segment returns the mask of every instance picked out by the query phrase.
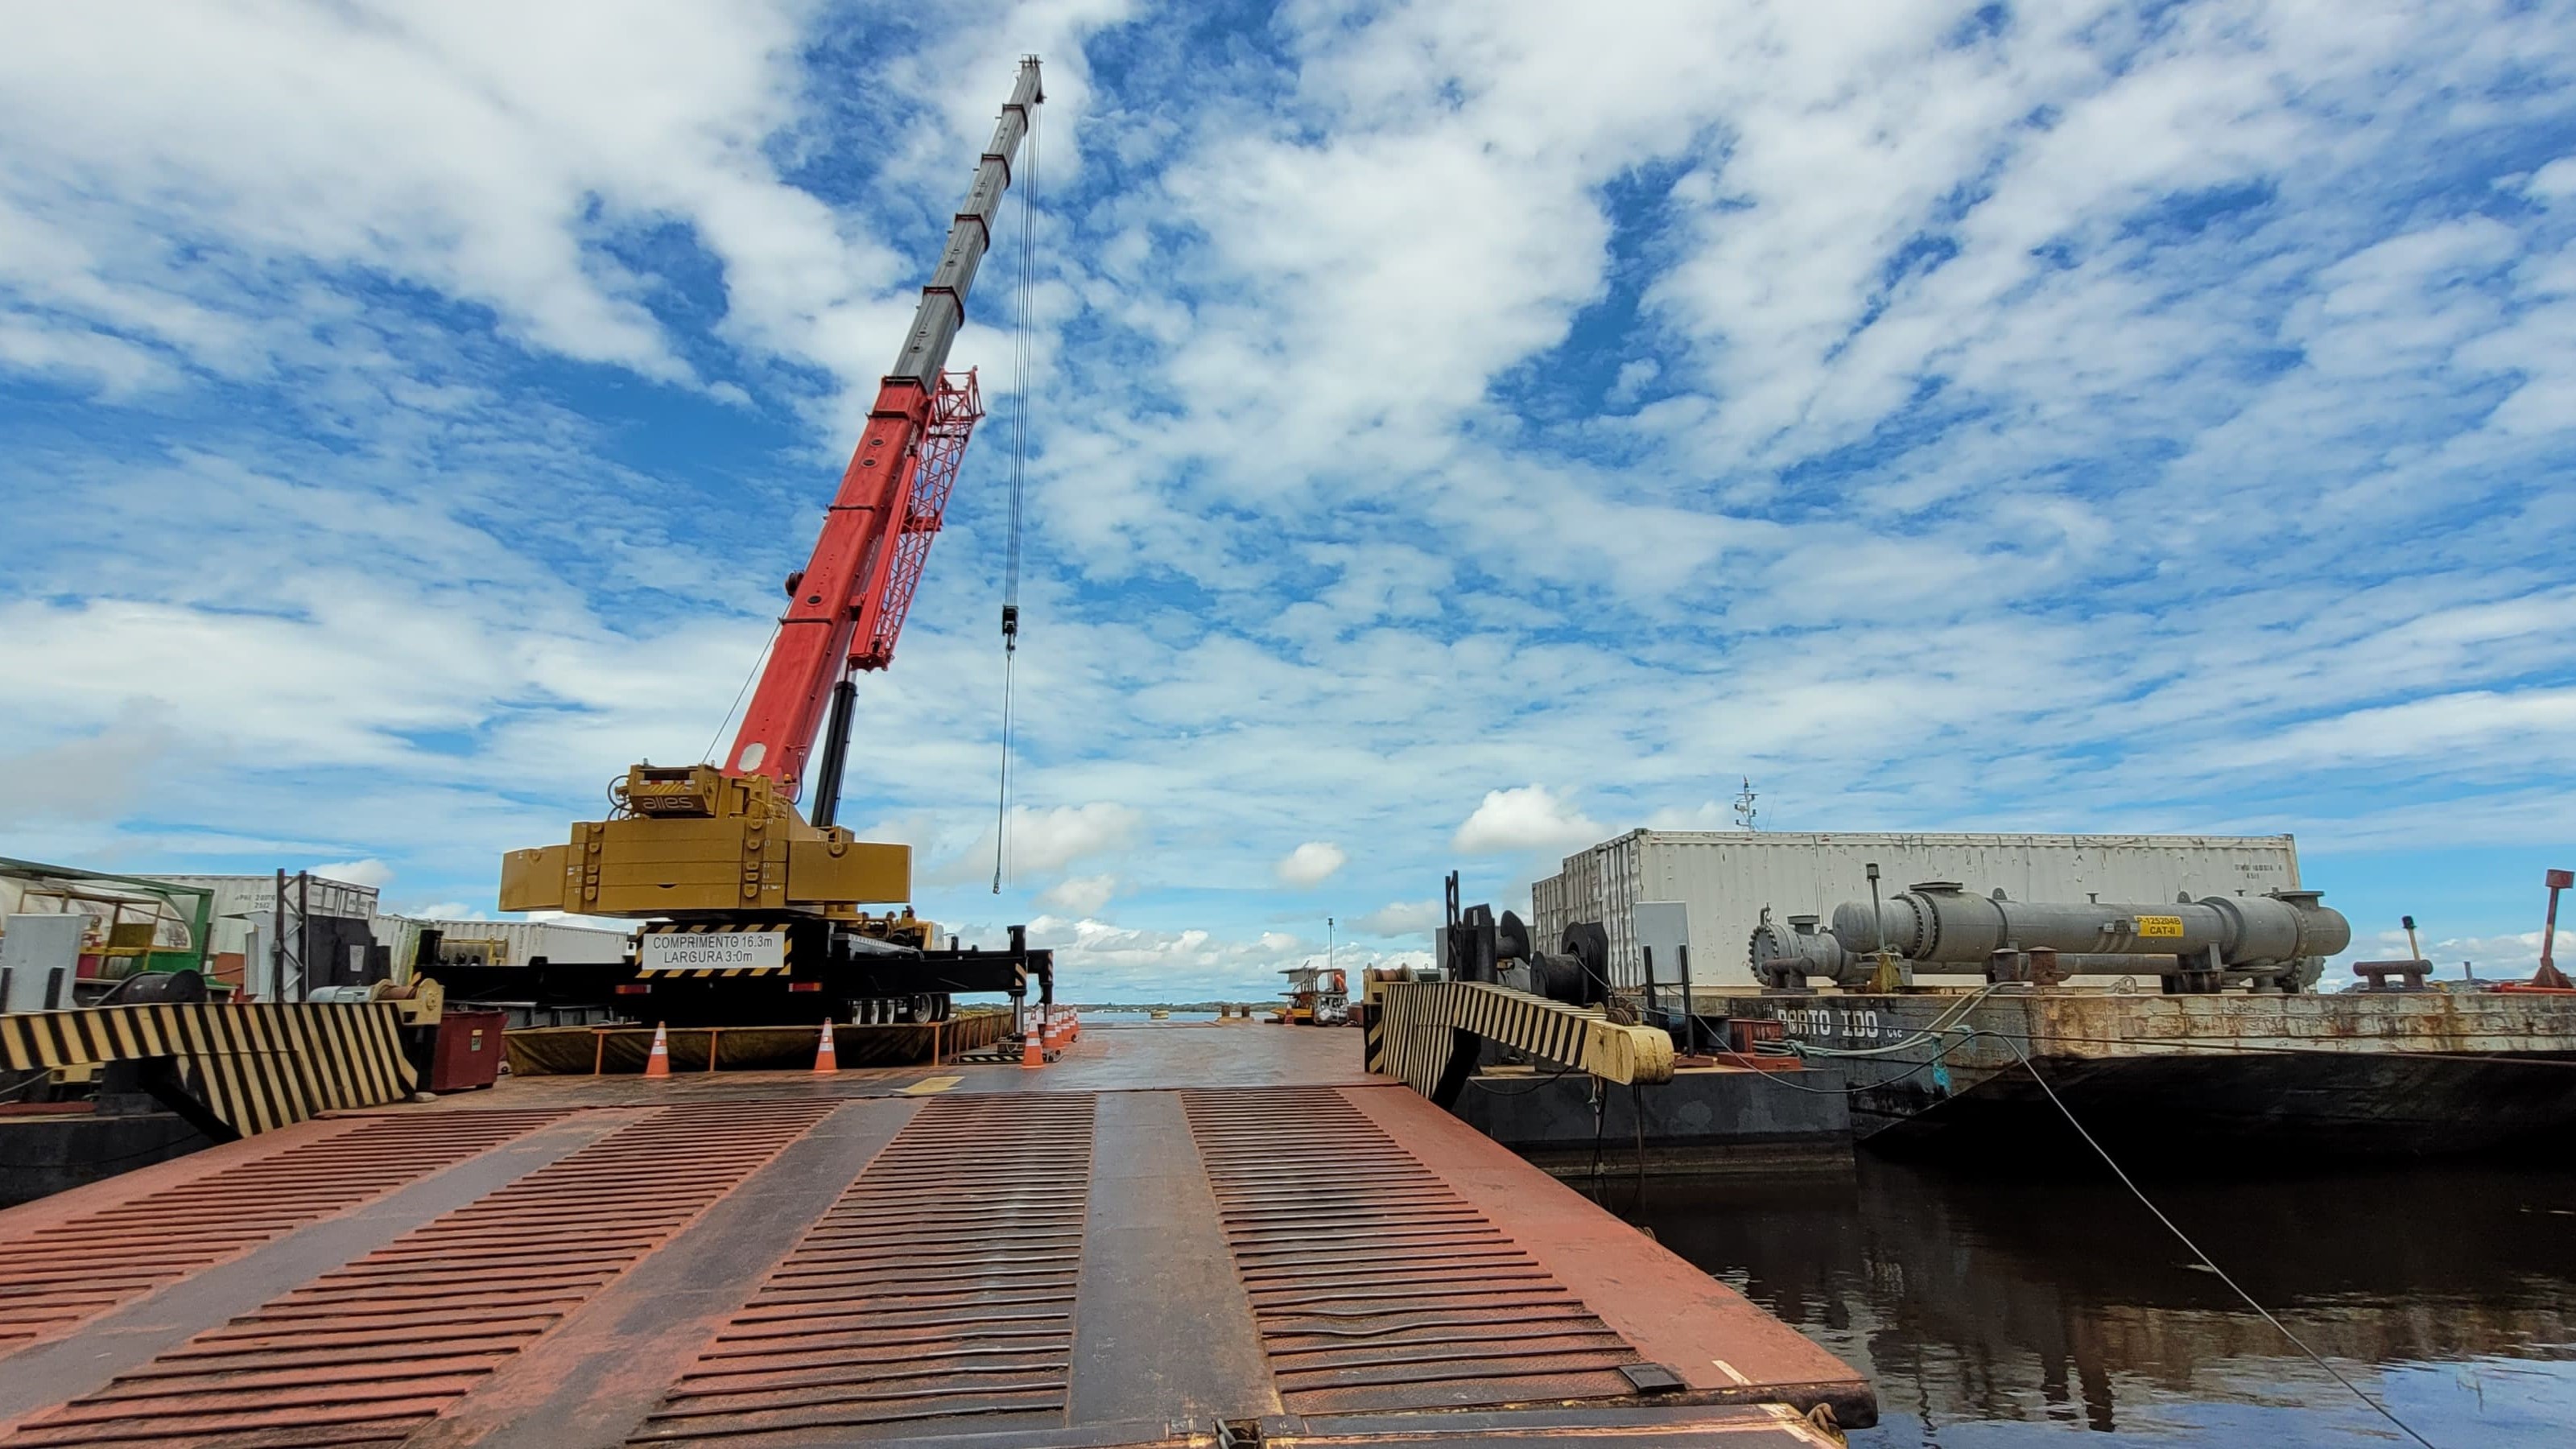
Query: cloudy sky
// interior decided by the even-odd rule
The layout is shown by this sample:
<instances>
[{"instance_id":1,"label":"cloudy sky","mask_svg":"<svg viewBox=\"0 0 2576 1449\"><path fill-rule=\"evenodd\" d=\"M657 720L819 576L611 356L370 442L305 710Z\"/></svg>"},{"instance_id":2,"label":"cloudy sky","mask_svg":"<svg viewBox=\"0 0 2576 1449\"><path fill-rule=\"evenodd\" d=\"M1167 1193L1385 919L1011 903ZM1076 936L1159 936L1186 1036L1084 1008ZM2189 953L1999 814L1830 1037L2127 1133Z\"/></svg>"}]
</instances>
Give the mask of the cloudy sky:
<instances>
[{"instance_id":1,"label":"cloudy sky","mask_svg":"<svg viewBox=\"0 0 2576 1449\"><path fill-rule=\"evenodd\" d=\"M699 759L758 653L1022 52L1043 54L1023 641L1011 882L991 894L1014 257L989 265L956 357L996 395L893 670L865 682L844 822L916 846L921 908L974 934L1033 919L1092 997L1257 993L1322 944L1328 914L1362 954L1420 948L1444 869L1508 902L1558 854L1639 824L1718 826L1745 775L1777 828L2296 832L2306 873L2381 955L2401 911L2423 919L2439 959L2529 969L2544 865L2575 865L2576 19L2564 5L2447 3L1641 4L1520 4L619 4L57 5L15 14L0 78L0 853L124 869L335 868L382 884L389 906L488 912L502 849L559 840L627 763Z\"/></svg>"}]
</instances>

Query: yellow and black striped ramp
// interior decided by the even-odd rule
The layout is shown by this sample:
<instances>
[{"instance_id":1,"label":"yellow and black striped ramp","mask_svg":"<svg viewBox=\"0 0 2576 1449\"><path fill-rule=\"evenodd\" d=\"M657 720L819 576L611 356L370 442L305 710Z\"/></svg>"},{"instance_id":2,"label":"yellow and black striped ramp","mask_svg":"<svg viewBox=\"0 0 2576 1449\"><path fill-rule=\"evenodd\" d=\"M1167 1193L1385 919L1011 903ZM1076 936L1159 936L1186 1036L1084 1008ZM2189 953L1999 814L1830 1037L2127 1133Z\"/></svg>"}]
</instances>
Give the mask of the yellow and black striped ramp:
<instances>
[{"instance_id":1,"label":"yellow and black striped ramp","mask_svg":"<svg viewBox=\"0 0 2576 1449\"><path fill-rule=\"evenodd\" d=\"M178 1085L213 1122L243 1137L307 1120L322 1112L406 1100L418 1087L417 1073L402 1051L395 1003L198 1003L124 1005L51 1012L0 1014L0 1067L24 1071L168 1059Z\"/></svg>"},{"instance_id":2,"label":"yellow and black striped ramp","mask_svg":"<svg viewBox=\"0 0 2576 1449\"><path fill-rule=\"evenodd\" d=\"M1582 1008L1488 983L1439 982L1431 983L1383 983L1366 1031L1366 1067L1371 1073L1397 1077L1434 1102L1449 1107L1476 1064L1482 1041L1494 1041L1544 1063L1623 1084L1656 1084L1673 1078L1674 1058L1670 1036L1660 1029L1610 1022L1598 1009Z\"/></svg>"},{"instance_id":3,"label":"yellow and black striped ramp","mask_svg":"<svg viewBox=\"0 0 2576 1449\"><path fill-rule=\"evenodd\" d=\"M729 924L654 922L639 927L638 936L709 935L725 936L778 934L783 937L781 945L782 964L749 966L653 965L648 954L638 967L638 976L685 977L739 977L781 975L790 972L798 933L791 923L782 921L763 924Z\"/></svg>"}]
</instances>

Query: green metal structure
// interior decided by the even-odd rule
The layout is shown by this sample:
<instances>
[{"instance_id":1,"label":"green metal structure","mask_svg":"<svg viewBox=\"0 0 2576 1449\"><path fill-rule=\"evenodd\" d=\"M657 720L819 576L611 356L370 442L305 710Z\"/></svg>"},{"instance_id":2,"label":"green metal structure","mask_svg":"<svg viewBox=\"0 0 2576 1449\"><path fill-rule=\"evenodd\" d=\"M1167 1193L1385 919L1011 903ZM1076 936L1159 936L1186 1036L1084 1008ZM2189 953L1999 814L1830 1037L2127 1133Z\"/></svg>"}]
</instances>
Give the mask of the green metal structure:
<instances>
[{"instance_id":1,"label":"green metal structure","mask_svg":"<svg viewBox=\"0 0 2576 1449\"><path fill-rule=\"evenodd\" d=\"M207 968L214 892L208 888L0 857L0 877L19 880L36 890L113 905L120 896L142 896L161 903L186 924L190 944L184 947L165 947L153 942L133 953L117 952L138 963L138 969L156 971L194 970L208 977L209 988L216 986ZM83 887L113 887L115 896L87 890Z\"/></svg>"}]
</instances>

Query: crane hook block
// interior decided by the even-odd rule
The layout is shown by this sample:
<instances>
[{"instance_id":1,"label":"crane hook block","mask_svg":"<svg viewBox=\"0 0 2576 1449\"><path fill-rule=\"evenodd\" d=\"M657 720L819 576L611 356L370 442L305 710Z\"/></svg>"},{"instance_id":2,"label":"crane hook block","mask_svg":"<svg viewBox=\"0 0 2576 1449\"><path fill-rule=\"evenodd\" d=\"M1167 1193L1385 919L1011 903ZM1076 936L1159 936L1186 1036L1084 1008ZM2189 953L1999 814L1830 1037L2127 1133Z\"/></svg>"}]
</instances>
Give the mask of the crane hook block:
<instances>
[{"instance_id":1,"label":"crane hook block","mask_svg":"<svg viewBox=\"0 0 2576 1449\"><path fill-rule=\"evenodd\" d=\"M1001 623L1002 633L1005 638L1015 638L1018 632L1018 623L1019 609L1015 604L1005 604L1002 608Z\"/></svg>"}]
</instances>

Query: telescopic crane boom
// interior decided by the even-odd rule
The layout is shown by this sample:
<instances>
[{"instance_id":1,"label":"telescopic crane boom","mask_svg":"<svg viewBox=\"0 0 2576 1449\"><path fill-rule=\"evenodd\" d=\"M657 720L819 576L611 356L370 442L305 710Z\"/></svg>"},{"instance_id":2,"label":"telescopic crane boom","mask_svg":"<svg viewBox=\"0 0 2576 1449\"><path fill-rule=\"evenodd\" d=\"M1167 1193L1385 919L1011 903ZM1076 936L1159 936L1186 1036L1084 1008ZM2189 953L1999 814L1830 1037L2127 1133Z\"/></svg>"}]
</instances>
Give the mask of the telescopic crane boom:
<instances>
[{"instance_id":1,"label":"telescopic crane boom","mask_svg":"<svg viewBox=\"0 0 2576 1449\"><path fill-rule=\"evenodd\" d=\"M1034 105L1043 101L1038 62L1027 58L920 300L909 334L880 390L807 566L786 580L790 606L723 769L728 776L766 774L793 798L808 778L806 764L828 705L832 720L811 805L813 824L829 825L834 817L855 672L887 667L981 405L973 376L954 378L942 372L965 308Z\"/></svg>"},{"instance_id":2,"label":"telescopic crane boom","mask_svg":"<svg viewBox=\"0 0 2576 1449\"><path fill-rule=\"evenodd\" d=\"M908 986L886 958L890 942L921 952L936 932L924 921L863 916L857 906L910 900L910 848L861 842L833 824L857 673L889 664L982 405L975 375L943 371L1042 89L1038 59L1026 57L902 345L837 489L808 563L786 579L788 603L739 730L721 766L633 767L612 787L613 818L574 825L568 843L510 852L503 861L501 908L666 919L641 934L640 975L656 976L656 934L679 930L703 942L743 937L749 966L661 970L724 982L748 975L787 975L871 957L858 997L1012 988L974 985L954 972ZM827 713L822 759L808 764ZM810 784L810 820L794 804ZM790 990L840 989L808 982Z\"/></svg>"}]
</instances>

